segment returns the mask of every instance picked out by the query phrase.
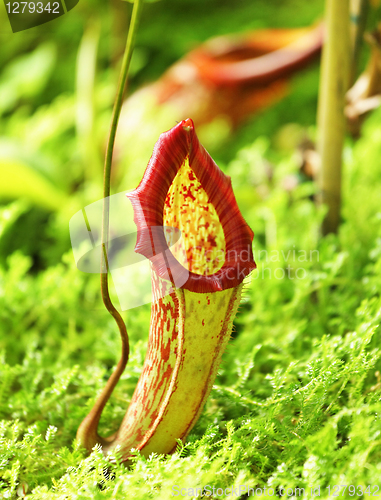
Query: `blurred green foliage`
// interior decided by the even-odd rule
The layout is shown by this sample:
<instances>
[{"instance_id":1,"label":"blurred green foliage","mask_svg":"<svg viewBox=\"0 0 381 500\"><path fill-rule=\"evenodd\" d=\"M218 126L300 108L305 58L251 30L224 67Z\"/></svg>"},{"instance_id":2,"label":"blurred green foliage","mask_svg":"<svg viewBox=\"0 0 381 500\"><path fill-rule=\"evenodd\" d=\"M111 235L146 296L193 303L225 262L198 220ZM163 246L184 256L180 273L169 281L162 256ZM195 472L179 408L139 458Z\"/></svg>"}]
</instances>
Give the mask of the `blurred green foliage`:
<instances>
[{"instance_id":1,"label":"blurred green foliage","mask_svg":"<svg viewBox=\"0 0 381 500\"><path fill-rule=\"evenodd\" d=\"M380 476L380 411L381 217L379 198L381 186L381 111L377 111L366 123L358 143L347 142L345 153L342 224L338 235L319 238L319 226L325 210L317 209L312 198L317 186L301 177L295 148L302 137L314 137L318 72L317 64L293 79L293 92L274 107L251 119L212 155L231 177L241 211L255 232L254 249L258 267L247 286L233 334L207 406L187 442L172 457L138 457L131 468L107 461L97 449L87 459L73 442L76 430L119 359L120 343L114 322L101 305L98 277L77 271L70 248L68 221L77 210L100 198L103 155L131 5L117 0L108 3L82 0L68 15L42 26L14 34L8 30L5 10L0 8L0 200L0 485L0 498L65 499L171 498L174 485L190 489L207 485L223 488L235 486L321 488L321 498L328 497L326 485L376 485ZM264 27L309 25L322 15L323 1L280 0L268 1L164 0L145 6L132 73L131 90L158 77L172 63L202 41L216 35ZM131 360L102 416L100 434L107 435L118 429L143 365L150 314L148 305L124 313L131 339ZM122 162L117 160L113 191L124 190Z\"/></svg>"},{"instance_id":2,"label":"blurred green foliage","mask_svg":"<svg viewBox=\"0 0 381 500\"><path fill-rule=\"evenodd\" d=\"M35 258L33 269L44 268L60 259L63 251L70 248L67 219L83 206L101 197L102 166L112 107L131 9L128 3L117 0L107 3L93 0L89 2L82 1L66 15L51 22L22 32L12 34L4 9L0 9L0 96L0 203L20 197L31 202L27 213L36 212L17 221L13 230L22 234L27 253ZM307 26L322 16L322 0L315 0L306 6L301 0L278 0L274 6L263 0L239 0L232 5L228 1L167 0L145 5L131 69L130 91L159 77L167 67L200 43L214 36L230 33L243 33L252 29L268 27ZM211 154L222 166L233 159L238 150L262 134L270 136L281 124L297 119L306 126L315 122L317 87L317 64L294 80L295 93L255 120L251 120L234 135L213 149L214 140L211 136ZM113 192L133 188L143 172L154 145L148 141L139 151L140 172L135 169L132 178L120 147L116 154L113 176ZM0 261L20 247L20 242L8 236L0 247ZM50 250L42 256L39 240L51 241ZM143 129L141 133L143 144L145 133ZM212 130L210 134L218 134L218 130Z\"/></svg>"}]
</instances>

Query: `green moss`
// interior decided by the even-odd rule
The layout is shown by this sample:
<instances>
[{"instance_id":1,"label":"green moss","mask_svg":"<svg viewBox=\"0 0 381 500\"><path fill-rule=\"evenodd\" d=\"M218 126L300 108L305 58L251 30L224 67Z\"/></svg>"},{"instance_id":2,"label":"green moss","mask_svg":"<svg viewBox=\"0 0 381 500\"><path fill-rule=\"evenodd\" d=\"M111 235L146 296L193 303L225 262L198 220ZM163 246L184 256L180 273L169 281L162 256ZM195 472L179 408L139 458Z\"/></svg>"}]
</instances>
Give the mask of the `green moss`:
<instances>
[{"instance_id":1,"label":"green moss","mask_svg":"<svg viewBox=\"0 0 381 500\"><path fill-rule=\"evenodd\" d=\"M3 498L14 498L28 487L28 499L49 499L148 498L168 498L180 488L200 488L207 485L223 488L242 485L259 488L320 488L322 498L328 496L327 486L338 484L359 485L377 484L380 475L381 449L380 445L381 333L378 325L381 314L380 284L381 280L381 217L378 211L378 198L381 187L379 156L381 141L378 126L381 115L379 111L367 122L362 140L348 148L345 168L344 219L339 235L319 239L317 230L322 214L308 197L309 190L304 186L288 195L282 188L282 178L297 168L286 158L279 164L277 177L268 193L245 211L246 218L257 231L255 242L258 270L248 285L236 322L234 337L226 351L217 381L203 413L187 442L171 457L138 457L130 468L106 460L98 449L87 459L73 442L76 430L118 359L119 341L114 325L100 305L97 278L82 274L74 267L70 253L64 257L63 262L36 275L27 273L32 261L18 252L10 256L0 275L2 362L0 366L0 491ZM126 317L132 340L132 359L102 418L101 430L105 435L116 430L129 401L143 362L149 322L149 306L128 311ZM250 177L250 169L255 169L242 151L227 169L237 187L238 201L242 176ZM287 275L288 264L295 274ZM262 147L256 158L266 154Z\"/></svg>"}]
</instances>

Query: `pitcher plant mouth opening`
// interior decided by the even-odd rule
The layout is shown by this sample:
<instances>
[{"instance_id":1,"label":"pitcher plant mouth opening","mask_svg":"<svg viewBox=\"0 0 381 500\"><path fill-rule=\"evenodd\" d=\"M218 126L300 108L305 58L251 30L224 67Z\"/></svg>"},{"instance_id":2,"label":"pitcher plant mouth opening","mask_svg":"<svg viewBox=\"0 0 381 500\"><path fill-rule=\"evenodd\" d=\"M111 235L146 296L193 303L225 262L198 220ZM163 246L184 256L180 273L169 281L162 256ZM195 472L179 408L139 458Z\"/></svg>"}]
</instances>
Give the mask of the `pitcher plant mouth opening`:
<instances>
[{"instance_id":1,"label":"pitcher plant mouth opening","mask_svg":"<svg viewBox=\"0 0 381 500\"><path fill-rule=\"evenodd\" d=\"M103 438L98 435L97 428L105 400L101 395L90 413L81 424L77 434L78 440L90 451L95 444L101 444L105 454L119 446L123 461L128 461L134 448L147 457L151 452L166 454L175 451L179 439L184 441L199 417L212 387L225 348L229 340L241 295L244 278L256 267L251 248L253 233L241 215L233 193L230 178L223 173L198 141L192 120L188 119L182 121L169 131L161 134L139 187L127 194L133 206L135 223L138 230L135 251L151 261L153 297L148 345L143 370L120 428L111 438ZM172 240L181 231L181 245Z\"/></svg>"},{"instance_id":2,"label":"pitcher plant mouth opening","mask_svg":"<svg viewBox=\"0 0 381 500\"><path fill-rule=\"evenodd\" d=\"M134 219L138 229L138 236L135 251L151 260L154 272L163 279L169 275L183 276L185 272L189 277L181 288L200 293L220 291L237 286L256 266L253 258L252 247L253 232L246 223L240 212L233 193L230 178L224 174L199 142L191 119L186 119L167 132L162 134L155 146L154 151L143 178L137 189L127 194L134 208ZM159 237L155 232L155 245L152 244L152 228L166 226L178 228L182 234L183 246L173 245L169 251L171 232L163 231ZM166 254L166 261L160 256Z\"/></svg>"}]
</instances>

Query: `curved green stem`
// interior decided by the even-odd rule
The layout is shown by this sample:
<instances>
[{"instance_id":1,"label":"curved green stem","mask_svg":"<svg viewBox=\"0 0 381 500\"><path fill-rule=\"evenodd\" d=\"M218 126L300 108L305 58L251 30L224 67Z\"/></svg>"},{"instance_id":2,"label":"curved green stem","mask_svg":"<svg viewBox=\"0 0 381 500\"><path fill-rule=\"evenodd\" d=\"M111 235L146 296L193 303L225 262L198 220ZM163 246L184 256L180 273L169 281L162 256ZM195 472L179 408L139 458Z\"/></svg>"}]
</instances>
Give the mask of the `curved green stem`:
<instances>
[{"instance_id":1,"label":"curved green stem","mask_svg":"<svg viewBox=\"0 0 381 500\"><path fill-rule=\"evenodd\" d=\"M105 158L104 171L103 210L101 243L102 247L101 258L101 294L105 307L115 320L119 329L122 342L122 354L116 369L109 379L89 414L80 425L77 434L78 441L90 451L95 444L105 441L98 436L97 429L102 412L128 361L129 355L129 340L126 326L120 314L112 303L109 293L108 282L108 273L109 269L107 255L109 230L110 180L113 154L116 132L126 86L128 72L134 47L139 20L143 5L143 0L135 0L120 74L117 93L113 109L111 125Z\"/></svg>"}]
</instances>

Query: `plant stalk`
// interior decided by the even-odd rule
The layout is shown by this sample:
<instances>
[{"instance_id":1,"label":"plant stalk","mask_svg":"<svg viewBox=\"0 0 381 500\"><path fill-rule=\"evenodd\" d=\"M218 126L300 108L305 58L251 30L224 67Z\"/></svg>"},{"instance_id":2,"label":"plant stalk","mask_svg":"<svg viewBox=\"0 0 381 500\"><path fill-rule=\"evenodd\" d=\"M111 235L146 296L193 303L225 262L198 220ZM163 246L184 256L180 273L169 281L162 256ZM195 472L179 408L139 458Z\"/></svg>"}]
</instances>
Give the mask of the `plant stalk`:
<instances>
[{"instance_id":1,"label":"plant stalk","mask_svg":"<svg viewBox=\"0 0 381 500\"><path fill-rule=\"evenodd\" d=\"M351 0L350 5L350 11L351 27L350 29L352 52L350 74L350 86L352 86L356 80L361 49L363 41L366 24L369 8L369 0Z\"/></svg>"},{"instance_id":2,"label":"plant stalk","mask_svg":"<svg viewBox=\"0 0 381 500\"><path fill-rule=\"evenodd\" d=\"M116 132L127 81L128 72L134 47L137 30L144 0L135 0L123 58L116 97L113 109L110 131L106 151L104 169L103 202L103 210L101 244L102 248L101 257L101 294L105 307L115 320L119 330L122 343L122 351L119 363L95 403L91 411L81 424L77 433L77 440L90 451L95 444L105 441L97 435L97 429L102 412L128 361L129 355L129 340L126 326L120 314L111 301L108 285L108 273L109 269L107 256L109 229L110 184L112 161Z\"/></svg>"},{"instance_id":3,"label":"plant stalk","mask_svg":"<svg viewBox=\"0 0 381 500\"><path fill-rule=\"evenodd\" d=\"M340 219L342 150L345 132L345 123L344 112L345 94L348 88L351 50L349 27L349 0L326 0L326 37L323 49L321 68L318 113L318 151L320 155L321 163L319 178L319 202L328 205L328 212L322 226L323 235L337 231Z\"/></svg>"}]
</instances>

